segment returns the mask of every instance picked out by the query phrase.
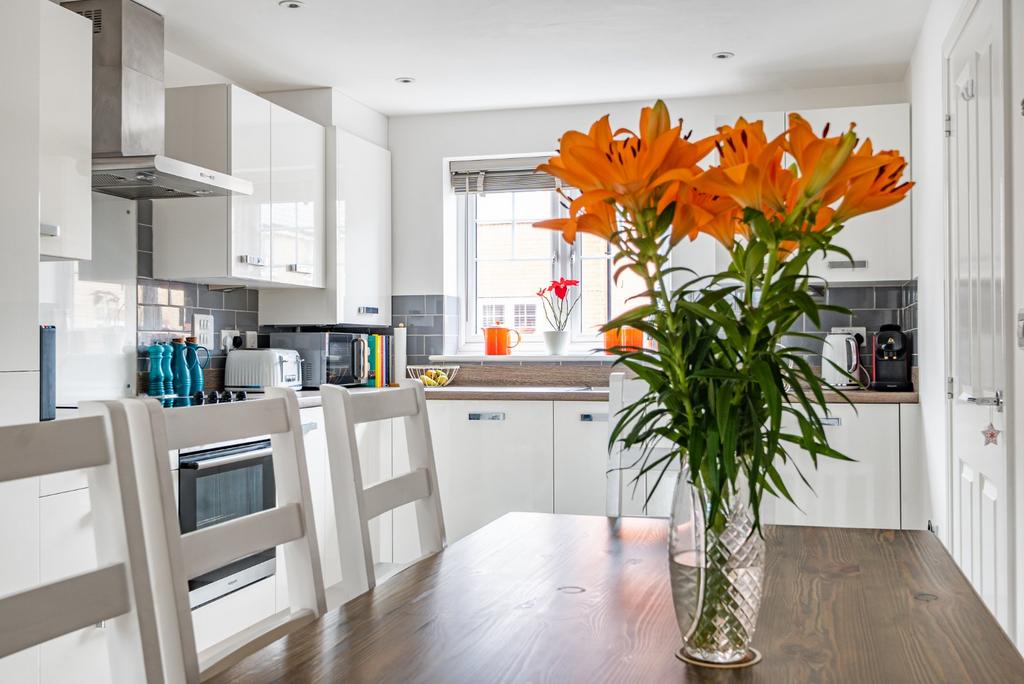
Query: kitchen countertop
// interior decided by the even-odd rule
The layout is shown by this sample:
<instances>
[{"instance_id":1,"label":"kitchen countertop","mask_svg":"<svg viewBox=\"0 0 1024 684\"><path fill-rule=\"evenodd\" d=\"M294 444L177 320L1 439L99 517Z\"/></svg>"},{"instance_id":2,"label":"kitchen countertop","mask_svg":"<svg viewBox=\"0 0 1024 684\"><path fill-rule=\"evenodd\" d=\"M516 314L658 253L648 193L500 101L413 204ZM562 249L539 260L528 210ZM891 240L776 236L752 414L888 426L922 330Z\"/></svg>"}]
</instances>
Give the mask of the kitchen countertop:
<instances>
[{"instance_id":1,"label":"kitchen countertop","mask_svg":"<svg viewBox=\"0 0 1024 684\"><path fill-rule=\"evenodd\" d=\"M564 387L524 386L455 386L440 388L425 388L427 400L469 400L540 401L583 401L604 402L608 400L608 387ZM919 402L918 392L882 392L867 390L852 390L845 393L854 404L915 404ZM321 405L319 390L303 390L298 393L300 408L307 408ZM847 403L837 393L825 392L827 403ZM354 392L380 391L375 388L350 388Z\"/></svg>"}]
</instances>

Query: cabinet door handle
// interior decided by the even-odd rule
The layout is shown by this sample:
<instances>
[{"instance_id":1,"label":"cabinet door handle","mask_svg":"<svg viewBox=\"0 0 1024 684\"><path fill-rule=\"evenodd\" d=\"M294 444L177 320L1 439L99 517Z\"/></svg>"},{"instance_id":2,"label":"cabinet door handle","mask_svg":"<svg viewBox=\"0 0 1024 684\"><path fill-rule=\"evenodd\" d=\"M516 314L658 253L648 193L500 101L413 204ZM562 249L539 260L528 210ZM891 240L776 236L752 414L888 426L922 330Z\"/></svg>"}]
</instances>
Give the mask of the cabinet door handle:
<instances>
[{"instance_id":1,"label":"cabinet door handle","mask_svg":"<svg viewBox=\"0 0 1024 684\"><path fill-rule=\"evenodd\" d=\"M61 226L56 224L40 223L40 235L48 237L59 237L61 233Z\"/></svg>"},{"instance_id":2,"label":"cabinet door handle","mask_svg":"<svg viewBox=\"0 0 1024 684\"><path fill-rule=\"evenodd\" d=\"M842 419L839 417L825 417L820 420L823 427L838 427L842 425Z\"/></svg>"},{"instance_id":3,"label":"cabinet door handle","mask_svg":"<svg viewBox=\"0 0 1024 684\"><path fill-rule=\"evenodd\" d=\"M468 421L504 421L507 415L503 412L472 412L468 414Z\"/></svg>"},{"instance_id":4,"label":"cabinet door handle","mask_svg":"<svg viewBox=\"0 0 1024 684\"><path fill-rule=\"evenodd\" d=\"M580 413L580 422L608 422L608 413Z\"/></svg>"},{"instance_id":5,"label":"cabinet door handle","mask_svg":"<svg viewBox=\"0 0 1024 684\"><path fill-rule=\"evenodd\" d=\"M317 429L318 426L316 422L307 422L302 424L302 430L303 434L307 434Z\"/></svg>"},{"instance_id":6,"label":"cabinet door handle","mask_svg":"<svg viewBox=\"0 0 1024 684\"><path fill-rule=\"evenodd\" d=\"M358 314L379 314L379 307L375 306L360 306L356 309Z\"/></svg>"},{"instance_id":7,"label":"cabinet door handle","mask_svg":"<svg viewBox=\"0 0 1024 684\"><path fill-rule=\"evenodd\" d=\"M313 266L302 264L295 263L287 265L287 271L298 274L312 274L313 270Z\"/></svg>"},{"instance_id":8,"label":"cabinet door handle","mask_svg":"<svg viewBox=\"0 0 1024 684\"><path fill-rule=\"evenodd\" d=\"M856 269L865 268L869 265L867 260L856 260L852 261L846 260L839 260L835 261L831 261L827 262L827 267L830 269Z\"/></svg>"},{"instance_id":9,"label":"cabinet door handle","mask_svg":"<svg viewBox=\"0 0 1024 684\"><path fill-rule=\"evenodd\" d=\"M261 267L265 266L265 260L263 256L243 254L239 256L239 261L244 264L254 266Z\"/></svg>"}]
</instances>

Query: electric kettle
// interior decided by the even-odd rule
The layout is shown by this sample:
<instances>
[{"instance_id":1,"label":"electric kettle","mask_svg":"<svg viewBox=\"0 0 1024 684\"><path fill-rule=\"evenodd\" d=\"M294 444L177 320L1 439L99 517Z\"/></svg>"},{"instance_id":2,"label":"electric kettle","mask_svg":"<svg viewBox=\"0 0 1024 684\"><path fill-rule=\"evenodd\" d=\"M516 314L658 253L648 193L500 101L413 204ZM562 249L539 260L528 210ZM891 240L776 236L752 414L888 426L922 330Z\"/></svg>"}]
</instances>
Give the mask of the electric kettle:
<instances>
[{"instance_id":1,"label":"electric kettle","mask_svg":"<svg viewBox=\"0 0 1024 684\"><path fill-rule=\"evenodd\" d=\"M861 367L860 360L860 349L861 339L860 335L845 334L829 334L825 337L822 355L821 373L823 381L839 388L860 386Z\"/></svg>"}]
</instances>

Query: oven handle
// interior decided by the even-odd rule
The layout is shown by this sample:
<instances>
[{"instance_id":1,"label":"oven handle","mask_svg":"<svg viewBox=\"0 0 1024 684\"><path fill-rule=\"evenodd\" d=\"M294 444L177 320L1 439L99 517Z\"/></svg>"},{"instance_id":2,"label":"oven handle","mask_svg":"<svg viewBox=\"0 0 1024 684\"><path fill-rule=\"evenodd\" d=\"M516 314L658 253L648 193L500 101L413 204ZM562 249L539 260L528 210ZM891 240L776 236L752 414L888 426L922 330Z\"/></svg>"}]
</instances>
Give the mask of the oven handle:
<instances>
[{"instance_id":1,"label":"oven handle","mask_svg":"<svg viewBox=\"0 0 1024 684\"><path fill-rule=\"evenodd\" d=\"M202 460L192 461L184 461L179 463L179 468L193 470L201 470L263 458L272 455L272 448L265 448L257 450L234 454Z\"/></svg>"},{"instance_id":2,"label":"oven handle","mask_svg":"<svg viewBox=\"0 0 1024 684\"><path fill-rule=\"evenodd\" d=\"M368 380L367 364L364 356L367 346L365 339L361 337L354 337L351 342L351 366L355 380L360 381L364 381ZM359 347L363 348L356 352Z\"/></svg>"}]
</instances>

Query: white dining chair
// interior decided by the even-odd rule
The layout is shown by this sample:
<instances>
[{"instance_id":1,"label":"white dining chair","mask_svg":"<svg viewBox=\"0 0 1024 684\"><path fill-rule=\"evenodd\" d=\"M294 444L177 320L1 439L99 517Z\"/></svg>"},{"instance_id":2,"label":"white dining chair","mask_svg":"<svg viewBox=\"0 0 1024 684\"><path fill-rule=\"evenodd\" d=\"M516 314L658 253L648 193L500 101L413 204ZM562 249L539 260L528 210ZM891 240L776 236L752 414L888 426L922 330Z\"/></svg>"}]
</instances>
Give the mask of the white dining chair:
<instances>
[{"instance_id":1,"label":"white dining chair","mask_svg":"<svg viewBox=\"0 0 1024 684\"><path fill-rule=\"evenodd\" d=\"M176 627L161 641L166 657L181 657L186 679L190 684L208 679L270 643L314 620L326 611L323 584L297 398L292 389L268 388L265 399L185 408L163 409L155 399L122 400L135 408L129 412L136 461L142 463L139 476L156 478L162 524L146 530L163 550L156 589L172 597ZM166 458L169 450L270 435L276 495L276 507L181 535L176 506L176 496ZM289 607L197 653L187 581L262 550L277 547L282 548L286 567Z\"/></svg>"},{"instance_id":2,"label":"white dining chair","mask_svg":"<svg viewBox=\"0 0 1024 684\"><path fill-rule=\"evenodd\" d=\"M386 512L414 502L422 557L438 552L447 545L424 389L418 380L403 380L399 389L355 393L334 385L322 385L321 390L328 447L328 456L335 510L342 575L341 585L345 599L354 597L376 586L380 567L374 565L368 521ZM403 417L411 472L366 486L363 480L356 430L356 425Z\"/></svg>"},{"instance_id":3,"label":"white dining chair","mask_svg":"<svg viewBox=\"0 0 1024 684\"><path fill-rule=\"evenodd\" d=\"M84 407L84 417L0 428L0 482L83 469L87 472L97 555L98 568L0 598L0 658L100 622L105 623L112 681L116 684L160 684L165 681L159 646L157 621L140 516L140 507L127 429L113 428L110 413L119 414L123 408L115 404Z\"/></svg>"}]
</instances>

